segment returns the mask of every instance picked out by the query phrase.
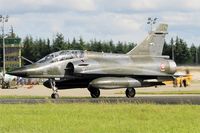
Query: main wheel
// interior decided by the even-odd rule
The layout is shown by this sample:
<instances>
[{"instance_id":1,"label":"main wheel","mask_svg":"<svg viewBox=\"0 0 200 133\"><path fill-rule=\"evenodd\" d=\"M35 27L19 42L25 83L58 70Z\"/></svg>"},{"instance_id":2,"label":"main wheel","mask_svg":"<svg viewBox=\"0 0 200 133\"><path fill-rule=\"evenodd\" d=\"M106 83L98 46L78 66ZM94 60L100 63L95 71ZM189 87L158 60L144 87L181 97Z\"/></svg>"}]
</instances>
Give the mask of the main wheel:
<instances>
[{"instance_id":1,"label":"main wheel","mask_svg":"<svg viewBox=\"0 0 200 133\"><path fill-rule=\"evenodd\" d=\"M127 88L125 92L127 97L129 98L133 98L135 96L136 92L134 88Z\"/></svg>"},{"instance_id":2,"label":"main wheel","mask_svg":"<svg viewBox=\"0 0 200 133\"><path fill-rule=\"evenodd\" d=\"M59 98L59 94L57 93L52 93L51 98L54 99L58 99Z\"/></svg>"},{"instance_id":3,"label":"main wheel","mask_svg":"<svg viewBox=\"0 0 200 133\"><path fill-rule=\"evenodd\" d=\"M90 87L88 89L90 92L91 97L94 98L98 98L100 95L100 90L98 88Z\"/></svg>"}]
</instances>

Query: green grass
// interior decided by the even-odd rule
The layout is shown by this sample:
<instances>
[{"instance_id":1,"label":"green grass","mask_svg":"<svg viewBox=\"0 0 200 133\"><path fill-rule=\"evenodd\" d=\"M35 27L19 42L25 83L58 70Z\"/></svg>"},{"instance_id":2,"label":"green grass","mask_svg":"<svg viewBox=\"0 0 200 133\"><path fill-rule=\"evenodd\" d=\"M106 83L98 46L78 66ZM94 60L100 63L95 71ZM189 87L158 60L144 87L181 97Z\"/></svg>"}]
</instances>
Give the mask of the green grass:
<instances>
[{"instance_id":1,"label":"green grass","mask_svg":"<svg viewBox=\"0 0 200 133\"><path fill-rule=\"evenodd\" d=\"M22 96L13 95L10 95L6 96L0 96L0 99L51 99L51 97L49 96L24 96L26 95ZM88 96L89 97L84 96L86 97L81 97L67 96L63 96L58 99L72 98L92 98Z\"/></svg>"},{"instance_id":2,"label":"green grass","mask_svg":"<svg viewBox=\"0 0 200 133\"><path fill-rule=\"evenodd\" d=\"M181 94L179 95L184 94L200 94L200 90L191 90L189 91L164 91L150 92L139 92L136 94L149 94L156 95L169 94Z\"/></svg>"},{"instance_id":3,"label":"green grass","mask_svg":"<svg viewBox=\"0 0 200 133\"><path fill-rule=\"evenodd\" d=\"M185 91L182 90L180 91L163 91L149 92L145 92L137 91L136 94L142 94L149 95L147 94L152 95L178 95L181 94L179 95L186 94L200 94L200 90L191 90L187 91L183 90ZM123 91L121 91L119 92L114 94L122 94L126 93Z\"/></svg>"},{"instance_id":4,"label":"green grass","mask_svg":"<svg viewBox=\"0 0 200 133\"><path fill-rule=\"evenodd\" d=\"M17 96L13 95L9 95L7 96L0 96L0 99L46 99L51 97L43 96L19 96L15 95Z\"/></svg>"},{"instance_id":5,"label":"green grass","mask_svg":"<svg viewBox=\"0 0 200 133\"><path fill-rule=\"evenodd\" d=\"M6 105L0 104L0 132L3 133L74 133L140 133L199 133L200 129L200 106L192 105L164 105L142 104L85 104L38 104L34 105L18 104L14 105L4 104Z\"/></svg>"},{"instance_id":6,"label":"green grass","mask_svg":"<svg viewBox=\"0 0 200 133\"><path fill-rule=\"evenodd\" d=\"M147 94L156 95L162 95L163 93L163 95L167 94L171 95L170 94L174 95L172 94L181 94L179 95L184 94L200 94L200 91L199 90L195 90L193 91L165 91L151 92L139 92L136 94L145 94L149 95Z\"/></svg>"}]
</instances>

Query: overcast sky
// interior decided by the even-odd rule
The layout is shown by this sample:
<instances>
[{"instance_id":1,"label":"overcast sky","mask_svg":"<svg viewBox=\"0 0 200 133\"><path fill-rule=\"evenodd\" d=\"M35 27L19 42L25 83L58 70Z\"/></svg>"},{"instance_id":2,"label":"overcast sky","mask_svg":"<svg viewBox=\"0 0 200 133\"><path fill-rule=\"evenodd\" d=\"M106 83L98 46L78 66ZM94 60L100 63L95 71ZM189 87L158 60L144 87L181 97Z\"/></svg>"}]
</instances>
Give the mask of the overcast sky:
<instances>
[{"instance_id":1,"label":"overcast sky","mask_svg":"<svg viewBox=\"0 0 200 133\"><path fill-rule=\"evenodd\" d=\"M98 40L108 40L134 42L141 42L146 35L150 27L146 23L148 17L159 17L159 23L165 23L169 24L169 32L167 39L178 36L182 38L190 44L194 43L199 46L200 42L200 4L199 0L128 0L14 0L0 0L0 14L7 14L10 16L9 21L6 25L7 33L10 25L13 25L15 31L20 37L24 37L27 35L31 35L35 38L41 37L44 38L51 38L55 37L56 33L63 33L66 39L71 39L74 37L81 37L85 40L90 40L95 38Z\"/></svg>"}]
</instances>

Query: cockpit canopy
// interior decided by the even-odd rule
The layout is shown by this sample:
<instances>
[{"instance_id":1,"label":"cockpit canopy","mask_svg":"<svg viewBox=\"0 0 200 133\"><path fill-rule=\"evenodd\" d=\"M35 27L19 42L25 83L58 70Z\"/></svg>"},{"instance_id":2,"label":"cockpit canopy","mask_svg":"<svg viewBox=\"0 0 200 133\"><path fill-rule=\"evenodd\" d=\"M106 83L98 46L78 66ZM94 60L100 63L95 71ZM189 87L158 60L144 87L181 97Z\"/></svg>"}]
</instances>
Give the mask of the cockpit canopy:
<instances>
[{"instance_id":1,"label":"cockpit canopy","mask_svg":"<svg viewBox=\"0 0 200 133\"><path fill-rule=\"evenodd\" d=\"M83 58L84 56L84 52L81 50L64 50L56 52L55 52L48 55L36 62L39 63L51 63L59 61L71 59L76 58Z\"/></svg>"}]
</instances>

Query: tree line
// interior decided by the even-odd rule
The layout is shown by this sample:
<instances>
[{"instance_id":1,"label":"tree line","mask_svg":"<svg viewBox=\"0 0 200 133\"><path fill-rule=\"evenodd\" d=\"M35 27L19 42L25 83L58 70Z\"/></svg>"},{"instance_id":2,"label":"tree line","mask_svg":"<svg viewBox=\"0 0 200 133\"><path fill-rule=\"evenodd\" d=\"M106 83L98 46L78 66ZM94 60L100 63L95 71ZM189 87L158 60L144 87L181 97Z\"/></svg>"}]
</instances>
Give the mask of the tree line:
<instances>
[{"instance_id":1,"label":"tree line","mask_svg":"<svg viewBox=\"0 0 200 133\"><path fill-rule=\"evenodd\" d=\"M95 51L99 52L118 53L126 53L136 46L136 43L130 42L129 43L125 42L120 42L114 43L112 40L108 41L100 41L95 39L90 41L84 41L81 37L77 39L75 37L71 40L65 40L64 35L60 33L59 32L53 40L40 38L38 39L33 39L33 37L29 36L25 37L23 40L23 44L24 46L22 50L22 56L26 57L26 58L35 62L48 54L54 52L61 50L80 50ZM174 60L175 60L177 64L181 65L186 64L193 65L197 64L196 65L200 64L200 46L196 46L193 44L189 47L186 42L182 39L178 37L174 38L171 38L171 41L169 43L165 42L163 51L163 55L169 55L171 60L173 57L172 51L174 51ZM23 60L23 64L26 65L29 63Z\"/></svg>"}]
</instances>

